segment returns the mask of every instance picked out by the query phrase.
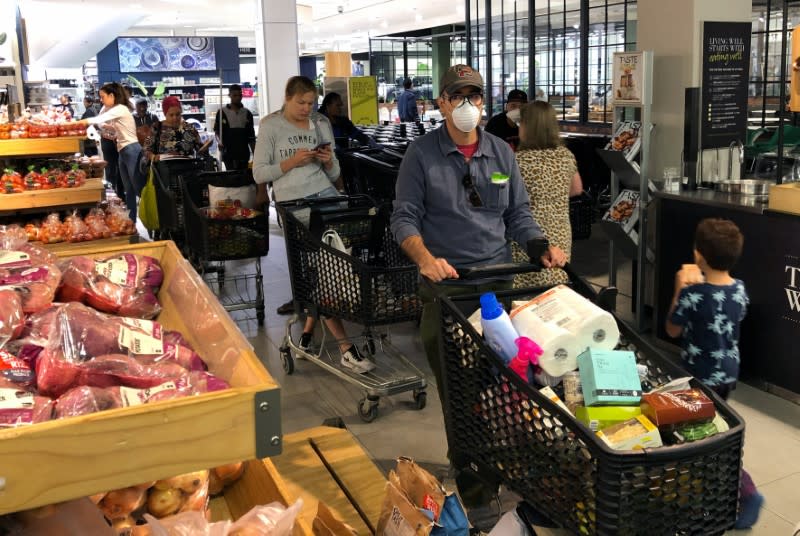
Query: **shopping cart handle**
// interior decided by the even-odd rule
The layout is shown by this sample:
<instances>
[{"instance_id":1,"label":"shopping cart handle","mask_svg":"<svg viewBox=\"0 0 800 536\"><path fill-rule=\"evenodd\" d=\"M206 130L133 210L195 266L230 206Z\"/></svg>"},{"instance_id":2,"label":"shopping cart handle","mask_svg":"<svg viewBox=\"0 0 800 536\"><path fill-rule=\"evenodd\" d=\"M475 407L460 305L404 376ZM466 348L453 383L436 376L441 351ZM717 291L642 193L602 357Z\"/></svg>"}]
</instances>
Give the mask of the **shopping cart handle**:
<instances>
[{"instance_id":1,"label":"shopping cart handle","mask_svg":"<svg viewBox=\"0 0 800 536\"><path fill-rule=\"evenodd\" d=\"M542 265L531 263L500 263L486 266L456 269L460 279L468 280L485 279L494 277L511 275L541 271Z\"/></svg>"}]
</instances>

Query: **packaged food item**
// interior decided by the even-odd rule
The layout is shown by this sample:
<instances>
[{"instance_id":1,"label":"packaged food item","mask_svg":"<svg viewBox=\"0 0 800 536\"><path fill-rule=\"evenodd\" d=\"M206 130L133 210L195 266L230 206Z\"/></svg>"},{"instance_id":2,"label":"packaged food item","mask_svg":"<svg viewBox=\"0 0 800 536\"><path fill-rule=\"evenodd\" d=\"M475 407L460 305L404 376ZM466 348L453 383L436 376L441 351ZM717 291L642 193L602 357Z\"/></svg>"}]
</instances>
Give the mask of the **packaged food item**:
<instances>
[{"instance_id":1,"label":"packaged food item","mask_svg":"<svg viewBox=\"0 0 800 536\"><path fill-rule=\"evenodd\" d=\"M679 443L691 442L711 437L719 432L713 422L707 422L705 423L696 423L677 427L675 431L671 434L674 442Z\"/></svg>"},{"instance_id":2,"label":"packaged food item","mask_svg":"<svg viewBox=\"0 0 800 536\"><path fill-rule=\"evenodd\" d=\"M568 413L572 413L569 409L550 386L545 386L539 390L542 394L564 410Z\"/></svg>"},{"instance_id":3,"label":"packaged food item","mask_svg":"<svg viewBox=\"0 0 800 536\"><path fill-rule=\"evenodd\" d=\"M637 450L662 446L662 441L657 427L642 414L636 417L596 432L596 435L602 439L607 445L616 450Z\"/></svg>"},{"instance_id":4,"label":"packaged food item","mask_svg":"<svg viewBox=\"0 0 800 536\"><path fill-rule=\"evenodd\" d=\"M682 391L651 393L646 394L642 397L641 406L642 414L646 416L660 428L670 425L682 423L711 422L716 414L714 402L698 389L690 389Z\"/></svg>"},{"instance_id":5,"label":"packaged food item","mask_svg":"<svg viewBox=\"0 0 800 536\"><path fill-rule=\"evenodd\" d=\"M574 413L579 406L583 405L584 400L580 375L579 371L572 371L565 374L562 379L564 390L564 396L565 402L570 411Z\"/></svg>"},{"instance_id":6,"label":"packaged food item","mask_svg":"<svg viewBox=\"0 0 800 536\"><path fill-rule=\"evenodd\" d=\"M579 421L595 432L634 418L641 414L641 410L639 406L596 406L592 407L578 406L575 411L575 417Z\"/></svg>"},{"instance_id":7,"label":"packaged food item","mask_svg":"<svg viewBox=\"0 0 800 536\"><path fill-rule=\"evenodd\" d=\"M639 377L634 353L630 351L617 351L601 350L589 348L578 356L578 363L583 390L583 394L586 406L605 405L631 405L638 404L642 395L641 383Z\"/></svg>"}]
</instances>

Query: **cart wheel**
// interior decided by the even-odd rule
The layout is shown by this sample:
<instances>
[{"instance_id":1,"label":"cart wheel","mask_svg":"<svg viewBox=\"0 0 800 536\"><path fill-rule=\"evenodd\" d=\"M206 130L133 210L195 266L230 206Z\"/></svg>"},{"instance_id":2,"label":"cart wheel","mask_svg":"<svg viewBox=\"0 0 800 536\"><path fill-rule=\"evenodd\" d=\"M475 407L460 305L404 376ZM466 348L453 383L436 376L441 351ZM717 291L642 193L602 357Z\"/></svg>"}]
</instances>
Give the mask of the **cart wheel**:
<instances>
[{"instance_id":1,"label":"cart wheel","mask_svg":"<svg viewBox=\"0 0 800 536\"><path fill-rule=\"evenodd\" d=\"M365 422L370 423L376 419L378 412L378 397L365 397L360 400L358 404L358 412L361 419Z\"/></svg>"},{"instance_id":2,"label":"cart wheel","mask_svg":"<svg viewBox=\"0 0 800 536\"><path fill-rule=\"evenodd\" d=\"M420 391L414 390L413 395L414 400L416 404L416 409L421 410L425 408L427 400L427 395L426 391Z\"/></svg>"},{"instance_id":3,"label":"cart wheel","mask_svg":"<svg viewBox=\"0 0 800 536\"><path fill-rule=\"evenodd\" d=\"M294 360L289 349L280 349L280 356L283 368L287 375L291 375L294 371Z\"/></svg>"}]
</instances>

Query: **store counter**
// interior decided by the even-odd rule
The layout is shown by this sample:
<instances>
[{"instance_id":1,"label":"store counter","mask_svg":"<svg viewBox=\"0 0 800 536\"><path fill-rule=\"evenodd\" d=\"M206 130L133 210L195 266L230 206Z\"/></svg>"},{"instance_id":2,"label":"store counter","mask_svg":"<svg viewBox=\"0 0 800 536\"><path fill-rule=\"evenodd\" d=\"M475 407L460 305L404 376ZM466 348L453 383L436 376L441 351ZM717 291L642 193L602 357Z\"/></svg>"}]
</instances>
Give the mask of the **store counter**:
<instances>
[{"instance_id":1,"label":"store counter","mask_svg":"<svg viewBox=\"0 0 800 536\"><path fill-rule=\"evenodd\" d=\"M656 250L655 330L659 338L676 343L665 334L664 325L674 291L674 275L682 264L692 262L693 236L697 224L702 218L714 217L730 219L737 224L744 236L744 253L731 275L744 281L750 298L748 313L742 324L740 341L741 377L785 397L793 398L800 394L800 375L798 341L800 330L800 216L768 210L766 204L748 196L732 195L701 189L696 191L658 192L654 195L657 213Z\"/></svg>"}]
</instances>

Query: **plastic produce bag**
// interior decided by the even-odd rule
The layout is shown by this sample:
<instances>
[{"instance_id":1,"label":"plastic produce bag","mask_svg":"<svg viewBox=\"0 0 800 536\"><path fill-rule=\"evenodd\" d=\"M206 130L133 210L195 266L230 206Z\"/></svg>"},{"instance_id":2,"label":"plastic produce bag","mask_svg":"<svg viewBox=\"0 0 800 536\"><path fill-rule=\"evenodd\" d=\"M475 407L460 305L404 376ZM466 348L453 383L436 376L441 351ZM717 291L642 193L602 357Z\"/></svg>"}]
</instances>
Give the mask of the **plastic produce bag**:
<instances>
[{"instance_id":1,"label":"plastic produce bag","mask_svg":"<svg viewBox=\"0 0 800 536\"><path fill-rule=\"evenodd\" d=\"M156 190L154 184L154 172L152 162L149 168L147 181L141 192L138 213L139 218L147 229L152 231L159 229L159 222Z\"/></svg>"},{"instance_id":2,"label":"plastic produce bag","mask_svg":"<svg viewBox=\"0 0 800 536\"><path fill-rule=\"evenodd\" d=\"M158 322L104 314L79 303L73 302L54 306L29 318L26 342L47 348L52 353L72 362L81 362L98 356L110 354L126 354L145 365L175 363L190 371L207 371L206 364L180 333L164 330Z\"/></svg>"},{"instance_id":3,"label":"plastic produce bag","mask_svg":"<svg viewBox=\"0 0 800 536\"><path fill-rule=\"evenodd\" d=\"M67 259L60 264L63 274L57 298L63 302L74 301L85 303L103 312L138 318L153 318L162 310L155 294L163 280L163 272L157 260L151 257L127 253L115 256L99 259L80 256Z\"/></svg>"},{"instance_id":4,"label":"plastic produce bag","mask_svg":"<svg viewBox=\"0 0 800 536\"><path fill-rule=\"evenodd\" d=\"M16 291L9 289L0 289L0 349L2 349L8 341L19 337L22 333L25 325L25 321L22 306L22 301Z\"/></svg>"},{"instance_id":5,"label":"plastic produce bag","mask_svg":"<svg viewBox=\"0 0 800 536\"><path fill-rule=\"evenodd\" d=\"M223 521L211 523L206 520L201 512L186 512L159 520L148 514L144 516L151 530L150 535L155 536L291 536L295 520L303 504L302 499L298 499L293 505L287 508L277 502L262 506L256 506L234 523Z\"/></svg>"}]
</instances>

